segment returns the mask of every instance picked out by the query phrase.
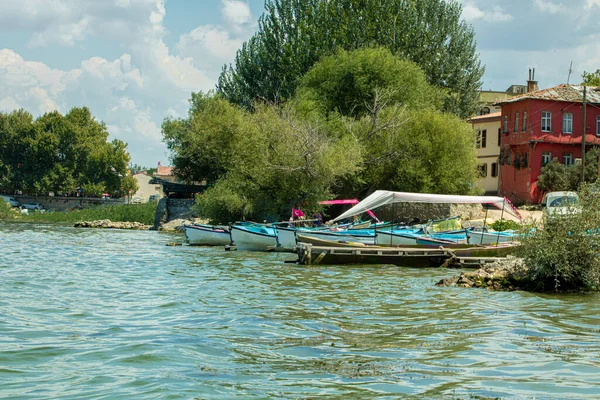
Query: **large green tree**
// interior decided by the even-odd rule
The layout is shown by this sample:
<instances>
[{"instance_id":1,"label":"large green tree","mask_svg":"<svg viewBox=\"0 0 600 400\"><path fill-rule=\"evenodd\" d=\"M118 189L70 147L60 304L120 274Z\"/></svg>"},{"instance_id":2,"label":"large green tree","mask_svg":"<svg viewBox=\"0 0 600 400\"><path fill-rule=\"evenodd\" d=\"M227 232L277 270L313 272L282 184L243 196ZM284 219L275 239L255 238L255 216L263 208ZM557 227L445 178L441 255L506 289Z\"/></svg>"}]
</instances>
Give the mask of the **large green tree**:
<instances>
[{"instance_id":1,"label":"large green tree","mask_svg":"<svg viewBox=\"0 0 600 400\"><path fill-rule=\"evenodd\" d=\"M441 91L427 83L423 72L415 63L400 59L384 48L341 51L333 56L325 57L315 64L302 80L293 103L300 109L316 109L328 116L330 134L340 137L348 134L359 143L360 153L356 156L361 171L346 179L338 188L338 194L363 197L378 189L400 190L404 191L466 194L472 191L471 183L475 180L476 160L471 126L453 115L436 110L441 106Z\"/></svg>"},{"instance_id":2,"label":"large green tree","mask_svg":"<svg viewBox=\"0 0 600 400\"><path fill-rule=\"evenodd\" d=\"M231 102L250 108L258 98L275 103L291 99L303 75L324 56L332 54L339 49L353 50L358 48L383 46L391 50L394 54L415 62L422 68L429 83L445 90L444 109L465 118L472 115L477 106L477 91L484 70L478 58L473 28L461 18L462 11L460 3L451 0L265 0L265 12L260 18L258 32L238 50L234 64L224 68L218 83L218 90Z\"/></svg>"},{"instance_id":3,"label":"large green tree","mask_svg":"<svg viewBox=\"0 0 600 400\"><path fill-rule=\"evenodd\" d=\"M108 132L105 124L96 120L87 107L72 108L65 116L56 111L47 113L34 120L31 114L23 110L19 110L8 113L0 113L0 190L11 192L19 190L32 194L52 192L66 193L72 192L81 187L94 187L93 193L107 191L115 195L121 195L123 183L128 172L129 155L126 144L118 139L108 143Z\"/></svg>"},{"instance_id":4,"label":"large green tree","mask_svg":"<svg viewBox=\"0 0 600 400\"><path fill-rule=\"evenodd\" d=\"M163 134L168 147L172 152L174 165L178 174L188 181L207 179L212 187L198 198L200 214L217 222L231 222L242 218L263 219L276 219L288 212L291 206L302 204L306 210L317 209L317 201L333 197L333 187L340 177L354 173L357 168L357 161L352 154L360 154L357 143L348 136L339 138L331 137L327 130L327 122L319 115L300 114L290 105L285 106L257 105L252 113L241 109L218 96L198 94L192 97L189 118L177 120L166 120L163 124Z\"/></svg>"},{"instance_id":5,"label":"large green tree","mask_svg":"<svg viewBox=\"0 0 600 400\"><path fill-rule=\"evenodd\" d=\"M303 77L293 98L284 104L256 101L250 111L231 103L220 94L193 94L187 118L164 120L163 134L178 175L189 181L208 180L212 187L198 197L199 213L217 222L229 222L244 218L272 220L287 216L291 206L300 206L307 211L316 210L318 201L338 196L363 197L377 189L462 194L471 194L476 176L476 161L474 139L471 126L453 114L441 111L444 91L429 84L422 69L413 62L402 59L383 47L337 52L318 61Z\"/></svg>"}]
</instances>

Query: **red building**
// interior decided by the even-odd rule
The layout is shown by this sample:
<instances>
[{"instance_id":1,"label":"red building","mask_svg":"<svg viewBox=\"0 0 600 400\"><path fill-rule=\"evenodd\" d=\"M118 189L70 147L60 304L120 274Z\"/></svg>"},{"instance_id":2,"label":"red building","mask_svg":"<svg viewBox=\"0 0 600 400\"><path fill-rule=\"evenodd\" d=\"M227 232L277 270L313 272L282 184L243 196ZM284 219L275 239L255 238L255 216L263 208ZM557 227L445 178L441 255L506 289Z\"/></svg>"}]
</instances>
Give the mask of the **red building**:
<instances>
[{"instance_id":1,"label":"red building","mask_svg":"<svg viewBox=\"0 0 600 400\"><path fill-rule=\"evenodd\" d=\"M500 165L499 194L507 197L517 204L541 202L543 194L537 187L537 182L542 166L555 158L567 165L574 165L581 160L582 148L583 106L583 86L563 84L552 88L534 91L499 102L502 107L501 112L502 136L499 161ZM586 122L586 144L587 148L600 144L600 87L587 87ZM530 88L537 86L535 82L530 81Z\"/></svg>"}]
</instances>

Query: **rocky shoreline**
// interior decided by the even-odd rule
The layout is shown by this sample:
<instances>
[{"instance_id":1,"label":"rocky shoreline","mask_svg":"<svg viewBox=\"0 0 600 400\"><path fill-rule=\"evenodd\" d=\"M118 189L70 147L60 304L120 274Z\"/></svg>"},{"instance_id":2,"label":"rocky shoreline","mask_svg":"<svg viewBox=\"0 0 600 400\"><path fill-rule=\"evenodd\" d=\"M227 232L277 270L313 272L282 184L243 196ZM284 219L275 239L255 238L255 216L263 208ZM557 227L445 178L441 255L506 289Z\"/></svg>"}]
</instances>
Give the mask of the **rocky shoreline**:
<instances>
[{"instance_id":1,"label":"rocky shoreline","mask_svg":"<svg viewBox=\"0 0 600 400\"><path fill-rule=\"evenodd\" d=\"M509 256L505 259L487 265L475 271L464 272L459 276L443 279L436 283L437 286L451 286L469 288L484 288L490 290L502 290L507 291L522 290L526 285L525 278L527 268L522 259Z\"/></svg>"},{"instance_id":2,"label":"rocky shoreline","mask_svg":"<svg viewBox=\"0 0 600 400\"><path fill-rule=\"evenodd\" d=\"M125 229L144 230L148 230L152 227L150 225L146 225L138 222L113 222L107 219L108 220L85 221L81 221L74 224L74 228L91 228L114 229Z\"/></svg>"}]
</instances>

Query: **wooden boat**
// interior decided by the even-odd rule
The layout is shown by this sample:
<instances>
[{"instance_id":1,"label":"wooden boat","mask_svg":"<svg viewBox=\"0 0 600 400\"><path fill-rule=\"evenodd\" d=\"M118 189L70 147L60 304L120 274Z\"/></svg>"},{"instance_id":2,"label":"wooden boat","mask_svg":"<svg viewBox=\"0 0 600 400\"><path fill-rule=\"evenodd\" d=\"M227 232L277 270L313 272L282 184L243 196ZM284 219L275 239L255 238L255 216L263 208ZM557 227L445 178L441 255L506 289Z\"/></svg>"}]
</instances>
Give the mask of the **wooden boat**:
<instances>
[{"instance_id":1,"label":"wooden boat","mask_svg":"<svg viewBox=\"0 0 600 400\"><path fill-rule=\"evenodd\" d=\"M468 230L467 233L467 240L469 244L484 244L505 243L514 242L518 241L519 237L518 233L509 231L507 232L482 231Z\"/></svg>"},{"instance_id":2,"label":"wooden boat","mask_svg":"<svg viewBox=\"0 0 600 400\"><path fill-rule=\"evenodd\" d=\"M448 249L422 248L387 247L377 246L365 246L345 248L346 247L337 247L315 246L311 244L300 243L297 247L298 261L299 264L312 265L322 264L333 265L356 264L382 264L395 265L407 267L439 267L454 256Z\"/></svg>"},{"instance_id":3,"label":"wooden boat","mask_svg":"<svg viewBox=\"0 0 600 400\"><path fill-rule=\"evenodd\" d=\"M229 227L219 226L215 226L200 224L196 224L192 225L184 225L185 236L187 241L190 245L207 246L216 246L227 245L231 243L231 237Z\"/></svg>"},{"instance_id":4,"label":"wooden boat","mask_svg":"<svg viewBox=\"0 0 600 400\"><path fill-rule=\"evenodd\" d=\"M375 230L355 230L351 231L347 230L342 231L312 230L300 230L296 233L300 233L304 236L309 236L317 239L333 241L356 242L373 245L375 244Z\"/></svg>"},{"instance_id":5,"label":"wooden boat","mask_svg":"<svg viewBox=\"0 0 600 400\"><path fill-rule=\"evenodd\" d=\"M296 232L298 232L298 228L284 227L276 226L275 230L277 237L278 243L283 249L283 251L289 251L293 252L296 246L297 239L296 238Z\"/></svg>"},{"instance_id":6,"label":"wooden boat","mask_svg":"<svg viewBox=\"0 0 600 400\"><path fill-rule=\"evenodd\" d=\"M298 243L308 244L312 244L316 246L335 247L368 247L369 245L359 242L338 241L332 240L326 240L307 235L300 232L296 232L296 238Z\"/></svg>"},{"instance_id":7,"label":"wooden boat","mask_svg":"<svg viewBox=\"0 0 600 400\"><path fill-rule=\"evenodd\" d=\"M237 250L248 251L283 251L282 247L278 245L276 232L274 228L262 226L244 225L235 225L231 227L231 238L237 249Z\"/></svg>"},{"instance_id":8,"label":"wooden boat","mask_svg":"<svg viewBox=\"0 0 600 400\"><path fill-rule=\"evenodd\" d=\"M488 246L467 245L463 248L449 248L456 257L505 257L513 253L517 249L518 245L514 243L507 243L494 246L486 245Z\"/></svg>"},{"instance_id":9,"label":"wooden boat","mask_svg":"<svg viewBox=\"0 0 600 400\"><path fill-rule=\"evenodd\" d=\"M377 245L390 246L413 245L417 245L417 235L414 231L408 230L391 230L389 231L376 231L376 237L375 242Z\"/></svg>"}]
</instances>

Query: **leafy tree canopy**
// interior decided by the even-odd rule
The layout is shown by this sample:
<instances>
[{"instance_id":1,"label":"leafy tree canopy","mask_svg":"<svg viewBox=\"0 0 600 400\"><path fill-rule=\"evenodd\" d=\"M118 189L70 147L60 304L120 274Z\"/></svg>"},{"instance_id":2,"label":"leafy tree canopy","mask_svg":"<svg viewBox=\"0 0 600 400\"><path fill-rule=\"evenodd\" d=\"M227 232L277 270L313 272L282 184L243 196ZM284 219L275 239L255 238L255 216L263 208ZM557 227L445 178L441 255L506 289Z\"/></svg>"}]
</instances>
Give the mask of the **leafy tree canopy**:
<instances>
[{"instance_id":1,"label":"leafy tree canopy","mask_svg":"<svg viewBox=\"0 0 600 400\"><path fill-rule=\"evenodd\" d=\"M557 159L554 159L542 168L541 172L538 178L537 185L542 192L561 191L574 191L578 190L581 184L581 178L582 168L585 168L585 183L595 183L598 179L598 160L600 152L597 148L586 152L585 165L566 165L559 163Z\"/></svg>"},{"instance_id":2,"label":"leafy tree canopy","mask_svg":"<svg viewBox=\"0 0 600 400\"><path fill-rule=\"evenodd\" d=\"M288 215L291 206L302 207L307 213L318 209L318 201L338 196L363 197L377 189L464 194L472 192L472 184L476 178L476 160L472 127L455 116L436 110L436 104L441 105L440 90L428 84L422 71L414 63L400 59L383 48L339 52L316 63L303 79L296 96L288 103L277 105L257 101L251 111L233 105L219 94L193 94L187 119L166 119L163 126L164 140L171 151L177 174L189 181L208 180L213 186L197 198L199 214L216 222L231 222L244 218L258 220L275 220Z\"/></svg>"},{"instance_id":3,"label":"leafy tree canopy","mask_svg":"<svg viewBox=\"0 0 600 400\"><path fill-rule=\"evenodd\" d=\"M258 32L238 50L233 66L224 67L218 83L218 91L231 102L249 108L259 99L277 103L291 98L305 73L322 57L333 54L338 49L353 50L365 47L385 47L394 54L416 63L422 68L429 83L437 87L445 89L444 110L454 113L464 118L473 115L477 105L477 89L484 71L478 57L473 28L461 19L461 5L453 0L265 0L265 12L260 18Z\"/></svg>"},{"instance_id":4,"label":"leafy tree canopy","mask_svg":"<svg viewBox=\"0 0 600 400\"><path fill-rule=\"evenodd\" d=\"M598 69L594 72L589 72L584 71L582 75L583 80L582 84L584 85L591 86L600 86L600 69Z\"/></svg>"},{"instance_id":5,"label":"leafy tree canopy","mask_svg":"<svg viewBox=\"0 0 600 400\"><path fill-rule=\"evenodd\" d=\"M84 187L94 188L92 192L107 192L120 195L121 186L128 172L128 166L130 157L125 143L119 140L107 142L108 134L105 124L96 120L87 107L71 109L65 116L56 111L47 113L34 120L31 114L23 110L17 110L10 113L0 113L0 190L7 192L21 191L34 194L51 192L68 193Z\"/></svg>"},{"instance_id":6,"label":"leafy tree canopy","mask_svg":"<svg viewBox=\"0 0 600 400\"><path fill-rule=\"evenodd\" d=\"M332 56L324 57L311 68L301 80L296 97L304 101L311 101L325 112L338 112L343 115L358 118L374 112L375 108L382 108L388 105L402 105L412 109L441 108L442 102L442 92L429 85L422 69L415 63L398 58L385 48L368 48L352 51L340 51Z\"/></svg>"}]
</instances>

